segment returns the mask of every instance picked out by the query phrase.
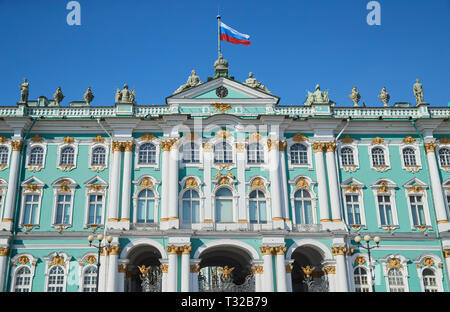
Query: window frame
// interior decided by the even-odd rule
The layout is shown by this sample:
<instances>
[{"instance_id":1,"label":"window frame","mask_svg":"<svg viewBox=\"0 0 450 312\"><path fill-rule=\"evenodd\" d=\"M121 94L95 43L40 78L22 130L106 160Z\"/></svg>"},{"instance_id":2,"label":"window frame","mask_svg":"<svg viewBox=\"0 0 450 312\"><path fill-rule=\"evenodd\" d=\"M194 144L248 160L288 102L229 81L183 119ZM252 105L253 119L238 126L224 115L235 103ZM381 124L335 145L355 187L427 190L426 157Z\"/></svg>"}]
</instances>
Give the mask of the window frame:
<instances>
[{"instance_id":1,"label":"window frame","mask_svg":"<svg viewBox=\"0 0 450 312\"><path fill-rule=\"evenodd\" d=\"M68 227L72 226L73 222L73 210L74 204L75 190L78 185L75 181L67 177L63 177L58 179L52 183L53 191L53 204L52 223L52 227L56 228L60 226ZM57 213L58 207L58 198L60 194L64 196L71 195L70 201L69 216L69 224L56 224ZM63 182L67 181L71 183L64 185L69 189L63 189Z\"/></svg>"},{"instance_id":2,"label":"window frame","mask_svg":"<svg viewBox=\"0 0 450 312\"><path fill-rule=\"evenodd\" d=\"M92 143L89 148L89 152L88 156L89 162L88 166L90 170L97 171L102 171L107 168L108 168L109 152L109 148L108 144L104 143ZM95 165L91 162L93 161L94 149L101 147L105 150L105 164L103 165Z\"/></svg>"},{"instance_id":3,"label":"window frame","mask_svg":"<svg viewBox=\"0 0 450 312\"><path fill-rule=\"evenodd\" d=\"M11 259L11 264L13 264L11 267L11 275L12 279L10 285L10 292L15 292L16 284L16 275L19 269L26 266L30 271L30 282L29 289L32 293L33 281L35 273L36 264L39 259L35 257L28 253L20 253L16 255ZM23 260L25 256L27 258L24 262Z\"/></svg>"},{"instance_id":4,"label":"window frame","mask_svg":"<svg viewBox=\"0 0 450 312\"><path fill-rule=\"evenodd\" d=\"M134 153L135 159L134 161L135 169L138 170L142 168L154 168L155 170L159 170L160 160L161 140L157 138L152 135L149 135L150 138L146 139L144 134L144 140L142 137L138 139L136 139ZM152 143L155 147L155 163L147 164L143 164L139 163L139 154L141 146L148 143Z\"/></svg>"},{"instance_id":5,"label":"window frame","mask_svg":"<svg viewBox=\"0 0 450 312\"><path fill-rule=\"evenodd\" d=\"M40 170L45 168L46 164L47 145L46 141L42 139L42 142L34 142L30 139L27 144L26 155L26 168L31 171L40 171ZM41 147L43 150L43 160L42 165L30 165L30 161L32 149L37 147ZM58 159L59 161L59 156Z\"/></svg>"},{"instance_id":6,"label":"window frame","mask_svg":"<svg viewBox=\"0 0 450 312\"><path fill-rule=\"evenodd\" d=\"M390 228L398 228L399 224L398 213L396 205L396 191L397 185L390 180L382 178L377 180L374 184L371 185L373 192L377 217L378 227L383 229ZM381 225L381 218L379 210L379 205L378 196L390 196L390 201L392 213L392 223L394 224L388 225ZM388 192L381 191L381 189L384 185L380 183L384 181L388 182L386 185Z\"/></svg>"},{"instance_id":7,"label":"window frame","mask_svg":"<svg viewBox=\"0 0 450 312\"><path fill-rule=\"evenodd\" d=\"M5 164L0 164L0 171L4 170L8 168L9 168L10 164L10 160L12 151L12 146L8 143L0 143L0 147L3 147L7 149L7 159Z\"/></svg>"},{"instance_id":8,"label":"window frame","mask_svg":"<svg viewBox=\"0 0 450 312\"><path fill-rule=\"evenodd\" d=\"M450 156L450 144L439 144L437 149L436 154L440 169L441 169L448 172L450 171L450 159L448 165L444 164L442 164L440 154L441 150L447 150L449 153Z\"/></svg>"},{"instance_id":9,"label":"window frame","mask_svg":"<svg viewBox=\"0 0 450 312\"><path fill-rule=\"evenodd\" d=\"M417 171L422 169L422 164L421 159L420 150L417 144L404 144L404 143L399 146L399 150L400 160L401 158L402 169L412 172L417 172ZM404 159L404 151L407 149L411 149L414 151L414 155L416 163L416 166L407 166Z\"/></svg>"},{"instance_id":10,"label":"window frame","mask_svg":"<svg viewBox=\"0 0 450 312\"><path fill-rule=\"evenodd\" d=\"M19 228L35 227L39 227L40 223L40 212L42 204L43 190L45 184L38 179L34 177L30 177L30 178L21 183L22 190L21 199L19 222ZM38 196L38 206L36 212L36 224L24 224L25 210L25 200L27 195ZM35 189L30 188L30 184L35 185Z\"/></svg>"},{"instance_id":11,"label":"window frame","mask_svg":"<svg viewBox=\"0 0 450 312\"><path fill-rule=\"evenodd\" d=\"M291 207L292 225L296 230L300 230L301 227L306 225L304 224L298 224L295 215L295 194L299 189L304 188L310 193L311 197L311 205L313 220L313 224L308 224L305 226L318 225L319 223L317 212L317 195L314 189L317 182L306 176L300 175L293 179L288 181L290 188L290 201ZM298 185L301 178L307 185Z\"/></svg>"},{"instance_id":12,"label":"window frame","mask_svg":"<svg viewBox=\"0 0 450 312\"><path fill-rule=\"evenodd\" d=\"M342 143L342 141L341 141L338 146L338 150L337 148L340 167L344 169L344 171L349 172L353 172L359 169L359 151L356 143L352 142L353 143ZM342 150L346 148L348 148L352 150L353 154L354 165L350 166L346 165L343 164Z\"/></svg>"},{"instance_id":13,"label":"window frame","mask_svg":"<svg viewBox=\"0 0 450 312\"><path fill-rule=\"evenodd\" d=\"M135 188L133 195L133 215L132 222L133 226L139 229L154 228L159 227L161 214L160 210L160 194L158 190L160 182L156 180L150 175L141 175L138 180L132 181ZM154 223L138 223L137 220L138 205L139 197L139 193L145 189L150 189L154 194L154 211L155 209ZM147 185L143 182L148 178L151 182L151 186Z\"/></svg>"},{"instance_id":14,"label":"window frame","mask_svg":"<svg viewBox=\"0 0 450 312\"><path fill-rule=\"evenodd\" d=\"M386 289L387 292L391 292L391 286L390 286L388 273L391 268L389 264L391 260L396 259L400 260L399 261L399 265L398 269L402 272L403 283L404 287L404 292L409 292L409 285L408 280L409 276L407 264L410 259L408 259L403 256L398 254L394 255L393 254L389 254L383 258L379 259L382 264L383 269L383 273L385 277L385 281Z\"/></svg>"},{"instance_id":15,"label":"window frame","mask_svg":"<svg viewBox=\"0 0 450 312\"><path fill-rule=\"evenodd\" d=\"M61 253L53 252L44 258L46 266L45 271L45 281L44 285L45 285L44 289L45 292L49 292L49 283L50 273L51 269L58 266L62 268L64 273L63 275L64 277L64 281L62 286L63 288L62 292L66 292L68 274L69 274L71 256L70 256L65 253ZM51 265L54 259L54 257L62 257L63 261L63 263L61 264L57 264Z\"/></svg>"},{"instance_id":16,"label":"window frame","mask_svg":"<svg viewBox=\"0 0 450 312\"><path fill-rule=\"evenodd\" d=\"M198 140L183 140L180 142L179 153L180 157L179 158L179 168L192 167L196 167L200 168L203 167L203 150L202 143ZM190 162L184 162L184 146L190 144L188 145L195 144L198 148L198 152L199 162L194 163Z\"/></svg>"},{"instance_id":17,"label":"window frame","mask_svg":"<svg viewBox=\"0 0 450 312\"><path fill-rule=\"evenodd\" d=\"M372 169L377 170L375 171L383 172L388 170L391 169L390 158L389 150L388 146L387 146L383 144L376 144L372 145L369 145L368 152L370 161L370 165ZM381 149L383 152L385 165L377 166L374 165L373 152L374 149Z\"/></svg>"},{"instance_id":18,"label":"window frame","mask_svg":"<svg viewBox=\"0 0 450 312\"><path fill-rule=\"evenodd\" d=\"M289 140L287 140L288 144L286 151L287 156L288 160L288 168L291 170L295 168L305 168L312 169L312 148L310 144L306 141L300 142L293 142ZM292 158L291 150L293 146L298 144L302 145L306 148L305 153L306 151L307 163L305 164L299 164L293 163Z\"/></svg>"},{"instance_id":19,"label":"window frame","mask_svg":"<svg viewBox=\"0 0 450 312\"><path fill-rule=\"evenodd\" d=\"M84 228L95 227L99 227L105 224L106 202L107 193L106 188L107 190L108 185L105 181L98 176L95 176L84 183L86 191L85 196L85 207L84 224ZM94 196L102 195L102 202L101 223L99 224L88 224L89 218L90 195L96 195Z\"/></svg>"},{"instance_id":20,"label":"window frame","mask_svg":"<svg viewBox=\"0 0 450 312\"><path fill-rule=\"evenodd\" d=\"M438 292L444 292L444 288L443 281L444 275L442 267L443 265L442 261L440 257L430 253L425 253L416 258L413 262L416 264L417 272L420 282L421 286L421 291L425 293L425 287L424 283L423 272L425 269L429 269L433 271L435 276L437 285ZM434 262L432 264L428 263L424 263L427 258L431 258Z\"/></svg>"},{"instance_id":21,"label":"window frame","mask_svg":"<svg viewBox=\"0 0 450 312\"><path fill-rule=\"evenodd\" d=\"M220 228L221 226L226 227L226 225L231 224L237 223L238 212L237 208L238 196L236 190L232 187L228 185L217 185L213 191L212 196L212 201L213 205L212 210L212 216L214 224ZM227 199L231 199L232 201L232 221L228 222L217 222L217 206L216 208L217 201L217 197L216 195L219 190L224 188L228 189L231 193L231 197L227 198L223 198L224 200Z\"/></svg>"},{"instance_id":22,"label":"window frame","mask_svg":"<svg viewBox=\"0 0 450 312\"><path fill-rule=\"evenodd\" d=\"M58 145L57 154L57 168L63 171L70 171L76 168L77 168L78 158L78 140L73 140L73 142L71 143L64 143L64 142ZM66 148L67 148L69 147L73 148L73 164L68 164L62 165L61 162L62 151Z\"/></svg>"},{"instance_id":23,"label":"window frame","mask_svg":"<svg viewBox=\"0 0 450 312\"><path fill-rule=\"evenodd\" d=\"M226 139L221 139L223 140L218 140L212 144L212 163L216 166L234 166L236 163L236 153L234 143ZM216 146L219 146L217 145L229 146L230 148L229 152L231 156L230 162L224 162L216 161ZM226 150L222 150L222 151L226 156L227 152Z\"/></svg>"}]
</instances>

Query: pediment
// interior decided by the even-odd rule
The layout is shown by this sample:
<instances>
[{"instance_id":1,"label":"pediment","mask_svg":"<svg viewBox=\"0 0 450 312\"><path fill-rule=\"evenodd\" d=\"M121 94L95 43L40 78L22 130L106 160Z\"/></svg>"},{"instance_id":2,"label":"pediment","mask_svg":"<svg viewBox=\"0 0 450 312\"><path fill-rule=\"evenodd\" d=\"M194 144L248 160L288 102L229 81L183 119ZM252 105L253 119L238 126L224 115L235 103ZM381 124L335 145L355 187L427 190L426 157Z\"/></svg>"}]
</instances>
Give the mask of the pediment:
<instances>
[{"instance_id":1,"label":"pediment","mask_svg":"<svg viewBox=\"0 0 450 312\"><path fill-rule=\"evenodd\" d=\"M95 176L93 177L84 183L85 187L90 186L94 184L98 184L102 186L108 186L108 183L98 176Z\"/></svg>"},{"instance_id":2,"label":"pediment","mask_svg":"<svg viewBox=\"0 0 450 312\"><path fill-rule=\"evenodd\" d=\"M271 94L265 92L258 89L252 88L244 84L231 79L225 78L222 77L208 81L195 87L174 95L170 96L166 99L167 104L196 104L216 102L224 102L232 104L241 104L245 103L254 104L276 104L279 102L279 98ZM227 89L228 93L226 97L220 97L216 94L216 90L221 87L225 87Z\"/></svg>"}]
</instances>

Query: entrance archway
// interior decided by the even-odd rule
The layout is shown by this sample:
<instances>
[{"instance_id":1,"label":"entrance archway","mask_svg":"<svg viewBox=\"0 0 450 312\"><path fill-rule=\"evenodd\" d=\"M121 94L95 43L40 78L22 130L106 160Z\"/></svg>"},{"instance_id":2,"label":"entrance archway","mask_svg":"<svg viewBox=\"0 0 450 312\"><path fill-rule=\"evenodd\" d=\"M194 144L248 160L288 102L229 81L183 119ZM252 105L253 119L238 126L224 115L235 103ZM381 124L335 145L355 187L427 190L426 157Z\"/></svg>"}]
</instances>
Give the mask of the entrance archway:
<instances>
[{"instance_id":1,"label":"entrance archway","mask_svg":"<svg viewBox=\"0 0 450 312\"><path fill-rule=\"evenodd\" d=\"M312 290L307 287L306 280L307 276L302 268L307 268L307 266L314 269L311 274L312 280L317 284L323 282L322 278L324 275L321 264L324 259L322 255L319 251L312 247L308 246L302 246L295 249L291 256L291 259L294 259L292 273L291 271L292 285L292 292L307 292Z\"/></svg>"},{"instance_id":2,"label":"entrance archway","mask_svg":"<svg viewBox=\"0 0 450 312\"><path fill-rule=\"evenodd\" d=\"M158 249L149 245L139 245L129 251L128 256L129 263L127 269L125 284L125 292L143 292L142 285L141 272L138 267L141 266L150 267L148 274L151 285L152 291L161 291L162 279L162 274L160 266L161 255Z\"/></svg>"},{"instance_id":3,"label":"entrance archway","mask_svg":"<svg viewBox=\"0 0 450 312\"><path fill-rule=\"evenodd\" d=\"M254 278L252 270L252 258L245 250L232 246L216 246L205 249L201 254L200 257L199 287L199 291L210 292L251 292L255 291L255 287Z\"/></svg>"}]
</instances>

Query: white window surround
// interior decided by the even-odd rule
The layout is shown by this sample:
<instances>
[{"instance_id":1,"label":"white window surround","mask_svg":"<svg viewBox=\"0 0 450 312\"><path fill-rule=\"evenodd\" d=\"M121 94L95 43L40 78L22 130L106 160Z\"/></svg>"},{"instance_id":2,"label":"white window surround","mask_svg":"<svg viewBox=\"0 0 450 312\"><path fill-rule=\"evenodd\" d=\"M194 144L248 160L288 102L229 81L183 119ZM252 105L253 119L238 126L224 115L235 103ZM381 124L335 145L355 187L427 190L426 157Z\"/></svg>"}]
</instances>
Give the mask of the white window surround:
<instances>
[{"instance_id":1,"label":"white window surround","mask_svg":"<svg viewBox=\"0 0 450 312\"><path fill-rule=\"evenodd\" d=\"M315 186L318 183L310 178L311 177L300 175L291 180L288 181L290 188L290 197L291 207L292 223L295 229L299 229L303 224L297 224L295 213L295 193L300 189L305 189L310 193L311 197L311 207L313 215L313 224L319 224L317 216L317 202L318 200L317 195L314 190Z\"/></svg>"},{"instance_id":2,"label":"white window surround","mask_svg":"<svg viewBox=\"0 0 450 312\"><path fill-rule=\"evenodd\" d=\"M237 190L233 187L229 185L217 185L217 181L211 181L216 183L216 186L212 192L211 208L212 210L212 219L214 223L215 229L220 231L227 230L239 230L238 217L238 202L239 196ZM216 218L216 195L217 191L222 188L226 188L231 191L233 203L232 202L233 212L233 223L221 223L215 222Z\"/></svg>"},{"instance_id":3,"label":"white window surround","mask_svg":"<svg viewBox=\"0 0 450 312\"><path fill-rule=\"evenodd\" d=\"M107 168L108 168L109 150L109 148L108 144L104 143L94 143L90 145L89 152L89 158L88 165L89 169L96 171L102 171ZM92 165L93 150L98 147L103 147L105 151L105 162L104 166L102 166Z\"/></svg>"},{"instance_id":4,"label":"white window surround","mask_svg":"<svg viewBox=\"0 0 450 312\"><path fill-rule=\"evenodd\" d=\"M268 191L270 183L268 180L261 176L252 176L248 182L245 182L247 191L245 196L246 208L246 219L249 225L250 229L254 231L261 230L266 230L272 229L272 222L271 199L270 192ZM265 197L266 204L266 208L267 224L250 224L250 195L254 190L263 192ZM256 178L263 181L263 186L251 187Z\"/></svg>"},{"instance_id":5,"label":"white window surround","mask_svg":"<svg viewBox=\"0 0 450 312\"><path fill-rule=\"evenodd\" d=\"M219 168L224 166L227 167L231 168L235 167L237 162L235 142L233 137L228 137L225 139L214 139L209 142L212 143L211 152L212 150L212 160L213 168L215 168L219 170ZM230 163L226 163L216 162L215 159L216 153L215 149L216 145L220 144L224 142L228 144L231 148L232 162Z\"/></svg>"},{"instance_id":6,"label":"white window surround","mask_svg":"<svg viewBox=\"0 0 450 312\"><path fill-rule=\"evenodd\" d=\"M20 214L20 219L19 228L22 228L26 226L35 227L39 227L40 221L40 213L42 201L43 193L43 189L46 184L41 181L34 176L29 178L21 183L22 191L21 205ZM37 220L36 224L23 224L24 219L25 207L25 199L27 195L36 195L39 197L38 208L36 212L36 220Z\"/></svg>"},{"instance_id":7,"label":"white window surround","mask_svg":"<svg viewBox=\"0 0 450 312\"><path fill-rule=\"evenodd\" d=\"M440 169L441 169L448 172L450 171L450 166L448 166L442 165L439 154L441 149L447 149L450 153L450 144L438 144L437 146L436 153L437 161L439 165Z\"/></svg>"},{"instance_id":8,"label":"white window surround","mask_svg":"<svg viewBox=\"0 0 450 312\"><path fill-rule=\"evenodd\" d=\"M262 135L259 133L255 132L255 133L249 135L246 140L245 145L244 157L245 159L245 166L246 170L250 168L259 167L257 168L263 167L268 165L269 157L269 152L267 144L267 137ZM262 163L249 163L248 160L248 152L249 146L252 144L259 144L261 147L263 151L263 156L264 158Z\"/></svg>"},{"instance_id":9,"label":"white window surround","mask_svg":"<svg viewBox=\"0 0 450 312\"><path fill-rule=\"evenodd\" d=\"M63 292L66 292L67 278L69 273L70 263L72 256L67 255L66 253L62 253L52 252L47 256L43 257L45 261L45 292L48 292L49 282L49 274L51 269L55 266L60 266L64 271L64 275ZM62 257L62 263L60 264L51 265L54 260L55 257Z\"/></svg>"},{"instance_id":10,"label":"white window surround","mask_svg":"<svg viewBox=\"0 0 450 312\"><path fill-rule=\"evenodd\" d=\"M16 285L15 286L16 280L16 274L21 268L26 266L30 271L30 275L31 279L29 287L30 293L32 289L33 280L35 272L36 264L39 259L34 257L33 255L26 253L22 253L15 255L11 260L11 264L14 264L11 268L10 276L12 277L11 279L11 283L10 292L14 292ZM27 259L24 258L26 257Z\"/></svg>"},{"instance_id":11,"label":"white window surround","mask_svg":"<svg viewBox=\"0 0 450 312\"><path fill-rule=\"evenodd\" d=\"M446 207L447 216L450 215L450 203L447 199L447 196L450 196L450 179L446 179L443 183L442 185L443 189L443 194Z\"/></svg>"},{"instance_id":12,"label":"white window surround","mask_svg":"<svg viewBox=\"0 0 450 312\"><path fill-rule=\"evenodd\" d=\"M131 181L134 185L133 202L133 218L132 222L137 229L145 229L149 227L155 228L159 223L159 218L160 214L159 210L160 196L158 189L160 182L155 179L149 175L142 175L137 180ZM155 202L155 206L154 208L155 212L154 218L155 222L150 224L149 223L145 224L137 223L137 214L138 202L139 198L138 196L140 192L145 189L150 189L154 194ZM149 182L147 181L151 181L151 185Z\"/></svg>"},{"instance_id":13,"label":"white window surround","mask_svg":"<svg viewBox=\"0 0 450 312\"><path fill-rule=\"evenodd\" d=\"M372 274L374 274L375 268L377 264L376 259L372 258L371 256L371 261L369 266L369 261L367 253L354 253L351 257L350 261L351 267L351 280L353 284L354 284L354 271L357 267L361 267L365 269L366 269L369 292L372 292L373 290L372 286L373 282L371 275L370 277L371 271L370 269L372 269ZM359 264L355 261L361 257L365 260L363 264ZM355 288L355 285L352 287Z\"/></svg>"},{"instance_id":14,"label":"white window surround","mask_svg":"<svg viewBox=\"0 0 450 312\"><path fill-rule=\"evenodd\" d=\"M406 258L403 256L398 254L394 255L390 254L378 260L382 263L383 273L385 277L386 291L390 293L390 289L388 272L392 267L391 263L395 263L398 259L398 267L402 273L403 283L405 291L405 292L409 292L409 288L408 279L409 278L407 264L410 259Z\"/></svg>"},{"instance_id":15,"label":"white window surround","mask_svg":"<svg viewBox=\"0 0 450 312\"><path fill-rule=\"evenodd\" d=\"M338 150L337 148L340 167L347 171L353 172L359 169L359 155L358 146L355 142L351 143L347 143L345 144L341 142L338 145ZM353 152L354 165L352 166L345 166L343 165L341 152L343 148L350 148Z\"/></svg>"},{"instance_id":16,"label":"white window surround","mask_svg":"<svg viewBox=\"0 0 450 312\"><path fill-rule=\"evenodd\" d=\"M160 155L160 151L161 147L160 146L161 140L157 138L155 138L148 140L140 138L137 138L135 144L135 170L139 170L141 168L154 168L155 170L159 170ZM150 143L154 145L155 147L155 160L156 162L152 164L139 164L139 151L141 146L146 143Z\"/></svg>"},{"instance_id":17,"label":"white window surround","mask_svg":"<svg viewBox=\"0 0 450 312\"><path fill-rule=\"evenodd\" d=\"M73 179L67 177L59 178L52 183L53 191L53 204L52 223L52 227L63 226L66 228L72 226L73 210L74 205L73 203L75 195L75 190L78 185ZM70 220L68 224L63 224L55 225L57 215L58 195L71 195L70 212Z\"/></svg>"},{"instance_id":18,"label":"white window surround","mask_svg":"<svg viewBox=\"0 0 450 312\"><path fill-rule=\"evenodd\" d=\"M371 168L377 170L375 171L379 171L383 172L388 170L391 169L390 160L389 147L383 144L375 144L373 145L369 145L368 148L368 153L370 161ZM380 148L384 151L384 155L385 165L383 166L374 166L373 162L372 151L372 150L376 148Z\"/></svg>"},{"instance_id":19,"label":"white window surround","mask_svg":"<svg viewBox=\"0 0 450 312\"><path fill-rule=\"evenodd\" d=\"M8 186L8 182L5 180L0 178L0 197L1 195L0 204L0 216L3 216L5 200L7 193Z\"/></svg>"},{"instance_id":20,"label":"white window surround","mask_svg":"<svg viewBox=\"0 0 450 312\"><path fill-rule=\"evenodd\" d=\"M200 168L198 169L203 168L204 156L203 145L201 139L191 140L189 140L189 138L182 137L180 140L179 149L179 168L182 169L187 167ZM186 144L190 144L193 143L197 145L198 146L199 156L199 162L197 163L187 163L183 162L183 148Z\"/></svg>"},{"instance_id":21,"label":"white window surround","mask_svg":"<svg viewBox=\"0 0 450 312\"><path fill-rule=\"evenodd\" d=\"M286 140L287 144L286 151L288 162L288 168L289 170L293 170L295 168L308 168L309 170L313 170L313 162L312 147L309 141L301 141L303 142L294 141L293 138L290 138ZM291 160L291 147L295 144L301 144L305 146L306 147L308 164L293 164Z\"/></svg>"},{"instance_id":22,"label":"white window surround","mask_svg":"<svg viewBox=\"0 0 450 312\"><path fill-rule=\"evenodd\" d=\"M424 292L425 288L423 276L423 272L425 269L429 269L433 271L436 279L438 291L443 292L444 291L443 284L443 274L442 270L443 264L441 258L431 253L426 253L428 254L423 254L418 257L413 261L416 265L418 276L420 280L421 288L422 292ZM424 263L425 258L426 260L432 259L432 263Z\"/></svg>"},{"instance_id":23,"label":"white window surround","mask_svg":"<svg viewBox=\"0 0 450 312\"><path fill-rule=\"evenodd\" d=\"M89 195L102 195L102 204L101 223L97 226L104 224L106 209L106 201L107 193L106 188L107 190L108 185L105 181L98 176L94 176L94 177L85 182L84 185L86 189L85 211L84 222L84 229L89 227L88 223L89 213Z\"/></svg>"},{"instance_id":24,"label":"white window surround","mask_svg":"<svg viewBox=\"0 0 450 312\"><path fill-rule=\"evenodd\" d=\"M202 220L204 220L204 210L205 196L202 190L204 184L199 177L195 176L186 176L179 182L181 190L179 194L179 201L178 205L179 209L179 216L180 224L183 226L182 222L183 218L183 196L186 191L190 190L194 190L198 192L199 196L199 223L194 223L190 225L191 228L197 230L201 230L203 225L202 224ZM194 179L198 186L193 185L189 186L186 185L186 181L189 179Z\"/></svg>"},{"instance_id":25,"label":"white window surround","mask_svg":"<svg viewBox=\"0 0 450 312\"><path fill-rule=\"evenodd\" d=\"M347 225L349 221L347 212L348 212L347 202L345 198L346 195L357 195L359 199L359 208L361 224L360 225L365 230L367 225L366 221L364 203L364 194L363 189L366 187L363 183L354 178L350 178L346 180L341 184L341 192L343 197L344 209L344 219Z\"/></svg>"},{"instance_id":26,"label":"white window surround","mask_svg":"<svg viewBox=\"0 0 450 312\"><path fill-rule=\"evenodd\" d=\"M403 187L405 190L405 195L407 200L408 206L408 212L410 220L411 229L418 229L418 227L414 225L412 213L411 208L410 196L422 196L422 200L424 212L425 220L425 226L430 229L432 226L429 208L428 202L428 198L427 193L428 185L422 181L416 178L413 178L403 185Z\"/></svg>"},{"instance_id":27,"label":"white window surround","mask_svg":"<svg viewBox=\"0 0 450 312\"><path fill-rule=\"evenodd\" d=\"M42 142L34 142L31 140L27 140L26 157L26 166L28 170L33 171L40 171L41 169L45 168L46 160L47 144L45 140ZM35 166L29 165L30 157L32 149L36 147L41 147L43 150L43 158L42 165L40 166ZM59 157L58 160L59 162Z\"/></svg>"},{"instance_id":28,"label":"white window surround","mask_svg":"<svg viewBox=\"0 0 450 312\"><path fill-rule=\"evenodd\" d=\"M397 185L389 179L382 178L377 180L370 186L372 189L374 197L378 223L379 228L385 228L389 227L394 228L398 228L399 226L398 215L396 207L396 191ZM390 196L390 201L392 213L392 225L384 226L381 225L381 218L379 213L379 209L378 196ZM386 182L386 184L382 184L382 182Z\"/></svg>"},{"instance_id":29,"label":"white window surround","mask_svg":"<svg viewBox=\"0 0 450 312\"><path fill-rule=\"evenodd\" d=\"M80 267L80 278L79 276L80 281L79 288L79 292L84 292L84 281L87 269L94 268L96 272L98 268L96 265L87 264L89 265L81 266ZM93 285L94 291L95 291L96 284ZM97 274L95 273L95 278L97 278Z\"/></svg>"},{"instance_id":30,"label":"white window surround","mask_svg":"<svg viewBox=\"0 0 450 312\"><path fill-rule=\"evenodd\" d=\"M0 171L4 170L9 167L10 163L11 154L12 150L11 145L8 143L0 143L0 147L6 147L8 151L7 159L7 163L5 164L1 164L0 167Z\"/></svg>"},{"instance_id":31,"label":"white window surround","mask_svg":"<svg viewBox=\"0 0 450 312\"><path fill-rule=\"evenodd\" d=\"M404 143L399 145L399 153L402 165L402 169L415 172L422 169L422 165L421 161L419 143L411 144L404 144ZM403 152L405 148L410 148L414 150L415 154L416 166L414 167L407 167L404 160Z\"/></svg>"},{"instance_id":32,"label":"white window surround","mask_svg":"<svg viewBox=\"0 0 450 312\"><path fill-rule=\"evenodd\" d=\"M78 140L74 140L74 142L72 143L63 143L58 144L57 153L57 168L64 171L71 171L71 170L76 168L77 166L78 145ZM61 165L61 151L67 147L72 147L74 151L74 152L73 156L74 160L73 164L67 165Z\"/></svg>"}]
</instances>

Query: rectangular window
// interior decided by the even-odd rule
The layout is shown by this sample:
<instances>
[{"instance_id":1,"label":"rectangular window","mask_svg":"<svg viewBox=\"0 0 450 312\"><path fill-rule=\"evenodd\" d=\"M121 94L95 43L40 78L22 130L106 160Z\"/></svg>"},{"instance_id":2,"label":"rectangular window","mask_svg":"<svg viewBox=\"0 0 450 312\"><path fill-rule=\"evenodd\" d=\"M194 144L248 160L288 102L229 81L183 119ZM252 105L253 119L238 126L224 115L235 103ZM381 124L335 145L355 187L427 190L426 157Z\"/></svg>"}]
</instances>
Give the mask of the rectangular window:
<instances>
[{"instance_id":1,"label":"rectangular window","mask_svg":"<svg viewBox=\"0 0 450 312\"><path fill-rule=\"evenodd\" d=\"M390 196L386 195L381 195L383 196L377 196L378 200L378 206L380 218L380 222L382 226L384 226L393 225L392 210L392 208L390 200Z\"/></svg>"},{"instance_id":2,"label":"rectangular window","mask_svg":"<svg viewBox=\"0 0 450 312\"><path fill-rule=\"evenodd\" d=\"M103 195L89 195L89 205L88 220L87 224L92 225L96 225L101 224L102 209L103 203Z\"/></svg>"},{"instance_id":3,"label":"rectangular window","mask_svg":"<svg viewBox=\"0 0 450 312\"><path fill-rule=\"evenodd\" d=\"M37 223L37 213L39 202L39 195L25 195L24 211L23 224L28 225L36 225Z\"/></svg>"},{"instance_id":4,"label":"rectangular window","mask_svg":"<svg viewBox=\"0 0 450 312\"><path fill-rule=\"evenodd\" d=\"M58 195L57 198L56 215L55 224L58 225L65 225L70 224L71 199L71 195Z\"/></svg>"},{"instance_id":5,"label":"rectangular window","mask_svg":"<svg viewBox=\"0 0 450 312\"><path fill-rule=\"evenodd\" d=\"M423 196L419 195L420 196L411 195L413 196L409 196L410 201L410 205L413 221L413 225L416 226L422 226L426 225L426 222L424 213Z\"/></svg>"},{"instance_id":6,"label":"rectangular window","mask_svg":"<svg viewBox=\"0 0 450 312\"><path fill-rule=\"evenodd\" d=\"M349 225L361 225L360 209L359 196L360 195L347 195L345 196L347 211L347 216L348 220L347 221Z\"/></svg>"},{"instance_id":7,"label":"rectangular window","mask_svg":"<svg viewBox=\"0 0 450 312\"><path fill-rule=\"evenodd\" d=\"M216 222L226 222L230 223L233 222L233 203L232 199L217 199L216 202Z\"/></svg>"}]
</instances>

